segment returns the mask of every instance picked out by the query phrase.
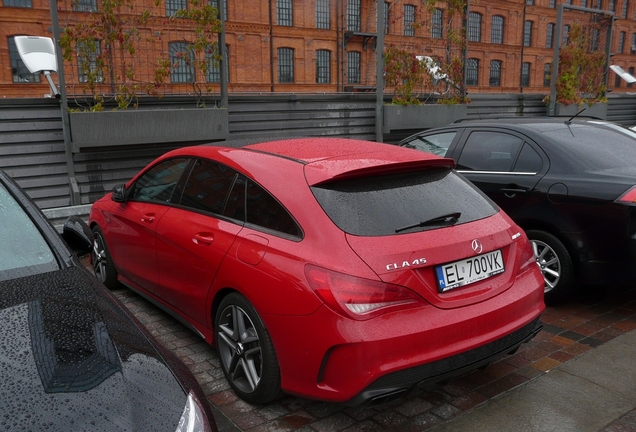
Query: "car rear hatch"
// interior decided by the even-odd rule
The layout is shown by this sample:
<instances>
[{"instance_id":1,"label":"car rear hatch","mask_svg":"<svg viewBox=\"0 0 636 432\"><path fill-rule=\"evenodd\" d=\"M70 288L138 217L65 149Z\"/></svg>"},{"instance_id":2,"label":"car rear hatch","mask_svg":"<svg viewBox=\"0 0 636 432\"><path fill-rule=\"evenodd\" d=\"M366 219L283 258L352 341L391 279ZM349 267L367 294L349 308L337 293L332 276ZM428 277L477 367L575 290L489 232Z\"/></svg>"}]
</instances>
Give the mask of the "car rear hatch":
<instances>
[{"instance_id":1,"label":"car rear hatch","mask_svg":"<svg viewBox=\"0 0 636 432\"><path fill-rule=\"evenodd\" d=\"M384 282L405 286L416 292L430 303L441 308L461 307L486 300L511 287L518 272L520 251L525 245L526 240L520 229L498 210L495 205L471 184L448 167L437 164L425 169L420 168L388 173L382 172L337 180L312 186L312 191L327 214L346 234L348 243L357 254Z\"/></svg>"}]
</instances>

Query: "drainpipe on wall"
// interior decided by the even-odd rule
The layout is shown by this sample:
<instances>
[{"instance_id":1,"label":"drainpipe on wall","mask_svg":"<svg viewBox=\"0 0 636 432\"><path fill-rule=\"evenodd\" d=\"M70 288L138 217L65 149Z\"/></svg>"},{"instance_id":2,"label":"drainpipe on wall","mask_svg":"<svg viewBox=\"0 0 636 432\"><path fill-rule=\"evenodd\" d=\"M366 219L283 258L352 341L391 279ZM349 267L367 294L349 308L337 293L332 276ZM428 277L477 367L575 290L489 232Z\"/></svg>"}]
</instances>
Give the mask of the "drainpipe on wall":
<instances>
[{"instance_id":1,"label":"drainpipe on wall","mask_svg":"<svg viewBox=\"0 0 636 432\"><path fill-rule=\"evenodd\" d=\"M520 60L521 58L520 65L520 76L519 74L520 80L520 93L523 93L523 87L522 83L523 79L523 75L524 53L524 47L525 31L525 27L527 7L527 2L524 2L523 13L522 26L521 49Z\"/></svg>"},{"instance_id":2,"label":"drainpipe on wall","mask_svg":"<svg viewBox=\"0 0 636 432\"><path fill-rule=\"evenodd\" d=\"M269 0L269 22L270 32L269 36L270 48L270 73L271 91L273 94L274 90L274 56L273 51L274 47L273 42L273 4L272 0Z\"/></svg>"},{"instance_id":3,"label":"drainpipe on wall","mask_svg":"<svg viewBox=\"0 0 636 432\"><path fill-rule=\"evenodd\" d=\"M384 60L383 56L384 40L384 4L383 0L376 0L376 4L377 26L376 31L377 35L376 48L376 121L375 129L377 142L383 142L383 91L384 87L383 70Z\"/></svg>"},{"instance_id":4,"label":"drainpipe on wall","mask_svg":"<svg viewBox=\"0 0 636 432\"><path fill-rule=\"evenodd\" d=\"M221 61L219 66L220 70L221 103L221 107L227 108L228 104L228 84L226 65L229 65L227 57L227 50L225 40L225 5L223 0L219 0L218 5L219 16L221 20L221 30L219 34L219 48L221 55Z\"/></svg>"}]
</instances>

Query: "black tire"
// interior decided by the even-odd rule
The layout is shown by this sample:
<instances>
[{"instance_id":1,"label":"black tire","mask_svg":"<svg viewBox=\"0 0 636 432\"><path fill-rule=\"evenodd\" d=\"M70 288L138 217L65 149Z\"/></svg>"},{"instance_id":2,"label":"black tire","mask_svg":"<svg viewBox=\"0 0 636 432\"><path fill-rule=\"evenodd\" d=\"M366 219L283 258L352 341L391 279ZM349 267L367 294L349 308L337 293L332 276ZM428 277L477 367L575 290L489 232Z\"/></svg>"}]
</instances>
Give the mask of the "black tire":
<instances>
[{"instance_id":1,"label":"black tire","mask_svg":"<svg viewBox=\"0 0 636 432\"><path fill-rule=\"evenodd\" d=\"M215 341L222 369L228 382L237 395L246 402L253 404L263 404L271 402L281 397L283 393L280 386L280 371L275 351L268 332L255 309L245 297L237 293L231 293L221 301L215 320Z\"/></svg>"},{"instance_id":2,"label":"black tire","mask_svg":"<svg viewBox=\"0 0 636 432\"><path fill-rule=\"evenodd\" d=\"M571 257L567 249L559 239L550 233L538 230L528 230L527 235L531 242L537 262L543 275L545 283L545 300L546 304L556 304L568 298L572 292L574 285L574 269Z\"/></svg>"},{"instance_id":3,"label":"black tire","mask_svg":"<svg viewBox=\"0 0 636 432\"><path fill-rule=\"evenodd\" d=\"M93 236L93 248L91 254L91 258L94 272L97 278L109 289L116 289L119 285L118 278L118 274L112 259L102 231L97 225L92 228Z\"/></svg>"}]
</instances>

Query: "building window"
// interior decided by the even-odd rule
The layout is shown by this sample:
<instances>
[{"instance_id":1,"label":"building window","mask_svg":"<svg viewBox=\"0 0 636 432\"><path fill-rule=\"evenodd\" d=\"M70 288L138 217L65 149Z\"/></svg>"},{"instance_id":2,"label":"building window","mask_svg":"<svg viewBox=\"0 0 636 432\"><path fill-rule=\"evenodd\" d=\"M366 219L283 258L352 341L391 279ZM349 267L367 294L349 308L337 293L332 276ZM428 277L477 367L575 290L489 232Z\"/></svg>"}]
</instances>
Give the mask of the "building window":
<instances>
[{"instance_id":1,"label":"building window","mask_svg":"<svg viewBox=\"0 0 636 432\"><path fill-rule=\"evenodd\" d=\"M543 77L543 86L546 87L550 87L551 85L551 63L546 63L544 64Z\"/></svg>"},{"instance_id":2,"label":"building window","mask_svg":"<svg viewBox=\"0 0 636 432\"><path fill-rule=\"evenodd\" d=\"M386 2L384 2L384 34L388 34L389 33L389 29L390 7L390 3Z\"/></svg>"},{"instance_id":3,"label":"building window","mask_svg":"<svg viewBox=\"0 0 636 432\"><path fill-rule=\"evenodd\" d=\"M206 77L206 82L215 83L221 83L220 65L220 61L218 53L218 44L215 48L211 48L206 51L206 55L208 66ZM230 80L229 73L229 47L226 43L226 62L224 66L227 82L231 81Z\"/></svg>"},{"instance_id":4,"label":"building window","mask_svg":"<svg viewBox=\"0 0 636 432\"><path fill-rule=\"evenodd\" d=\"M228 17L228 13L227 0L223 0L224 13L223 14L223 21L227 21ZM217 0L210 0L210 5L214 7L218 10L219 8L219 1Z\"/></svg>"},{"instance_id":5,"label":"building window","mask_svg":"<svg viewBox=\"0 0 636 432\"><path fill-rule=\"evenodd\" d=\"M628 73L633 76L634 76L634 67L630 67L628 70ZM633 85L633 83L628 83L627 86L629 88L631 88Z\"/></svg>"},{"instance_id":6,"label":"building window","mask_svg":"<svg viewBox=\"0 0 636 432\"><path fill-rule=\"evenodd\" d=\"M467 40L474 42L481 42L481 33L482 15L474 12L470 12L468 20L468 31Z\"/></svg>"},{"instance_id":7,"label":"building window","mask_svg":"<svg viewBox=\"0 0 636 432\"><path fill-rule=\"evenodd\" d=\"M572 5L572 0L565 0L564 4L568 5Z\"/></svg>"},{"instance_id":8,"label":"building window","mask_svg":"<svg viewBox=\"0 0 636 432\"><path fill-rule=\"evenodd\" d=\"M534 0L526 0L526 5L533 6L534 6Z\"/></svg>"},{"instance_id":9,"label":"building window","mask_svg":"<svg viewBox=\"0 0 636 432\"><path fill-rule=\"evenodd\" d=\"M357 32L359 32L361 28L361 0L347 0L347 30Z\"/></svg>"},{"instance_id":10,"label":"building window","mask_svg":"<svg viewBox=\"0 0 636 432\"><path fill-rule=\"evenodd\" d=\"M491 35L491 43L498 44L503 44L504 22L504 17L498 15L492 16Z\"/></svg>"},{"instance_id":11,"label":"building window","mask_svg":"<svg viewBox=\"0 0 636 432\"><path fill-rule=\"evenodd\" d=\"M528 87L530 84L530 68L531 64L527 62L522 63L521 82L521 86L524 87Z\"/></svg>"},{"instance_id":12,"label":"building window","mask_svg":"<svg viewBox=\"0 0 636 432\"><path fill-rule=\"evenodd\" d=\"M614 86L615 88L619 88L621 85L622 78L617 74L615 74L615 81Z\"/></svg>"},{"instance_id":13,"label":"building window","mask_svg":"<svg viewBox=\"0 0 636 432\"><path fill-rule=\"evenodd\" d=\"M629 5L629 0L624 0L623 3L621 13L621 17L622 19L626 19L627 17Z\"/></svg>"},{"instance_id":14,"label":"building window","mask_svg":"<svg viewBox=\"0 0 636 432\"><path fill-rule=\"evenodd\" d=\"M316 0L316 27L320 29L330 29L331 25L330 18L330 0Z\"/></svg>"},{"instance_id":15,"label":"building window","mask_svg":"<svg viewBox=\"0 0 636 432\"><path fill-rule=\"evenodd\" d=\"M619 33L618 40L617 52L621 55L624 51L624 47L626 35L626 32L623 31Z\"/></svg>"},{"instance_id":16,"label":"building window","mask_svg":"<svg viewBox=\"0 0 636 432\"><path fill-rule=\"evenodd\" d=\"M3 0L3 6L8 7L17 7L28 8L32 8L32 0Z\"/></svg>"},{"instance_id":17,"label":"building window","mask_svg":"<svg viewBox=\"0 0 636 432\"><path fill-rule=\"evenodd\" d=\"M415 20L415 10L416 12L415 6L411 5L404 5L404 35L409 36L415 36L415 30L414 26Z\"/></svg>"},{"instance_id":18,"label":"building window","mask_svg":"<svg viewBox=\"0 0 636 432\"><path fill-rule=\"evenodd\" d=\"M470 58L472 59L467 59L466 66L466 85L476 86L478 83L479 59Z\"/></svg>"},{"instance_id":19,"label":"building window","mask_svg":"<svg viewBox=\"0 0 636 432\"><path fill-rule=\"evenodd\" d=\"M321 84L327 84L331 83L331 52L327 50L316 50L316 83Z\"/></svg>"},{"instance_id":20,"label":"building window","mask_svg":"<svg viewBox=\"0 0 636 432\"><path fill-rule=\"evenodd\" d=\"M82 12L97 12L97 0L72 0L72 10Z\"/></svg>"},{"instance_id":21,"label":"building window","mask_svg":"<svg viewBox=\"0 0 636 432\"><path fill-rule=\"evenodd\" d=\"M97 64L98 58L101 54L101 43L97 40L92 41L78 41L76 45L77 53L78 71L79 83L94 82L103 82L103 74L101 69L98 69Z\"/></svg>"},{"instance_id":22,"label":"building window","mask_svg":"<svg viewBox=\"0 0 636 432\"><path fill-rule=\"evenodd\" d=\"M359 52L347 52L347 79L348 83L353 84L359 84L361 76L360 66L361 62L361 56Z\"/></svg>"},{"instance_id":23,"label":"building window","mask_svg":"<svg viewBox=\"0 0 636 432\"><path fill-rule=\"evenodd\" d=\"M569 36L570 26L568 25L563 25L562 44L562 45L566 45L569 41Z\"/></svg>"},{"instance_id":24,"label":"building window","mask_svg":"<svg viewBox=\"0 0 636 432\"><path fill-rule=\"evenodd\" d=\"M554 23L548 23L547 25L546 38L546 48L553 48L553 41L555 25Z\"/></svg>"},{"instance_id":25,"label":"building window","mask_svg":"<svg viewBox=\"0 0 636 432\"><path fill-rule=\"evenodd\" d=\"M278 83L294 83L294 50L291 48L278 48Z\"/></svg>"},{"instance_id":26,"label":"building window","mask_svg":"<svg viewBox=\"0 0 636 432\"><path fill-rule=\"evenodd\" d=\"M555 8L556 6L556 0L549 0L549 7L551 8Z\"/></svg>"},{"instance_id":27,"label":"building window","mask_svg":"<svg viewBox=\"0 0 636 432\"><path fill-rule=\"evenodd\" d=\"M501 68L502 62L498 60L490 61L490 70L489 85L493 87L497 87L501 86Z\"/></svg>"},{"instance_id":28,"label":"building window","mask_svg":"<svg viewBox=\"0 0 636 432\"><path fill-rule=\"evenodd\" d=\"M35 74L31 74L22 60L17 49L15 42L14 37L9 37L8 41L9 45L9 50L11 67L13 78L13 83L37 83L41 82L39 73Z\"/></svg>"},{"instance_id":29,"label":"building window","mask_svg":"<svg viewBox=\"0 0 636 432\"><path fill-rule=\"evenodd\" d=\"M443 36L443 10L438 8L433 11L432 15L431 38L436 39L441 39Z\"/></svg>"},{"instance_id":30,"label":"building window","mask_svg":"<svg viewBox=\"0 0 636 432\"><path fill-rule=\"evenodd\" d=\"M276 0L277 25L284 26L293 26L293 6L292 0Z\"/></svg>"},{"instance_id":31,"label":"building window","mask_svg":"<svg viewBox=\"0 0 636 432\"><path fill-rule=\"evenodd\" d=\"M592 29L592 33L591 48L592 51L597 51L599 47L600 35L600 30L598 29Z\"/></svg>"},{"instance_id":32,"label":"building window","mask_svg":"<svg viewBox=\"0 0 636 432\"><path fill-rule=\"evenodd\" d=\"M166 16L174 16L179 10L183 10L187 9L187 0L166 0L165 4L166 6Z\"/></svg>"},{"instance_id":33,"label":"building window","mask_svg":"<svg viewBox=\"0 0 636 432\"><path fill-rule=\"evenodd\" d=\"M172 83L189 83L194 82L195 73L192 61L193 58L191 50L187 42L171 42L169 45L171 68L171 72L170 79Z\"/></svg>"},{"instance_id":34,"label":"building window","mask_svg":"<svg viewBox=\"0 0 636 432\"><path fill-rule=\"evenodd\" d=\"M588 7L588 0L581 0L581 6L584 7Z\"/></svg>"},{"instance_id":35,"label":"building window","mask_svg":"<svg viewBox=\"0 0 636 432\"><path fill-rule=\"evenodd\" d=\"M636 33L634 33L632 34L630 50L630 54L636 54Z\"/></svg>"},{"instance_id":36,"label":"building window","mask_svg":"<svg viewBox=\"0 0 636 432\"><path fill-rule=\"evenodd\" d=\"M530 47L532 43L532 34L533 22L531 21L525 21L524 24L523 45L523 46L528 47Z\"/></svg>"},{"instance_id":37,"label":"building window","mask_svg":"<svg viewBox=\"0 0 636 432\"><path fill-rule=\"evenodd\" d=\"M594 8L599 9L599 10L602 9L602 0L596 0Z\"/></svg>"},{"instance_id":38,"label":"building window","mask_svg":"<svg viewBox=\"0 0 636 432\"><path fill-rule=\"evenodd\" d=\"M608 8L611 12L615 12L616 11L615 4L615 0L609 0L608 7Z\"/></svg>"}]
</instances>

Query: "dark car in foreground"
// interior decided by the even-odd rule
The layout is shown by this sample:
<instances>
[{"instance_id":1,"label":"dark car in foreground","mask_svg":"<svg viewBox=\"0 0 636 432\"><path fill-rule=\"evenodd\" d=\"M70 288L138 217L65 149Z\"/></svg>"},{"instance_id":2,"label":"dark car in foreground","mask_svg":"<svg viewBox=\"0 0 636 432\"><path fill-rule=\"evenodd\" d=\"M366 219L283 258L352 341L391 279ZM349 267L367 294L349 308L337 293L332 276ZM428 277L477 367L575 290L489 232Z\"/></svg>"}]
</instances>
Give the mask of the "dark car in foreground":
<instances>
[{"instance_id":1,"label":"dark car in foreground","mask_svg":"<svg viewBox=\"0 0 636 432\"><path fill-rule=\"evenodd\" d=\"M79 219L71 218L66 222L62 239L36 206L6 174L0 171L0 357L0 430L58 431L79 430L102 431L215 431L216 427L205 396L185 365L156 343L101 283L78 260L76 252L89 253L92 247L92 236L86 224Z\"/></svg>"},{"instance_id":2,"label":"dark car in foreground","mask_svg":"<svg viewBox=\"0 0 636 432\"><path fill-rule=\"evenodd\" d=\"M546 303L565 299L577 284L603 284L633 281L636 270L636 133L613 123L587 118L516 117L460 121L444 127L426 130L403 140L399 145L453 158L457 163L457 169L491 198L523 228L532 242L537 260L545 279Z\"/></svg>"},{"instance_id":3,"label":"dark car in foreground","mask_svg":"<svg viewBox=\"0 0 636 432\"><path fill-rule=\"evenodd\" d=\"M251 403L270 403L284 392L309 398L358 405L375 405L396 399L418 385L447 380L487 364L516 349L540 330L539 316L543 310L543 281L525 233L473 186L454 172L454 161L395 146L347 139L311 138L266 142L239 148L207 145L178 149L161 156L129 181L93 204L89 223L96 239L93 262L97 276L112 288L121 282L172 313L217 348L224 374L237 395Z\"/></svg>"}]
</instances>

